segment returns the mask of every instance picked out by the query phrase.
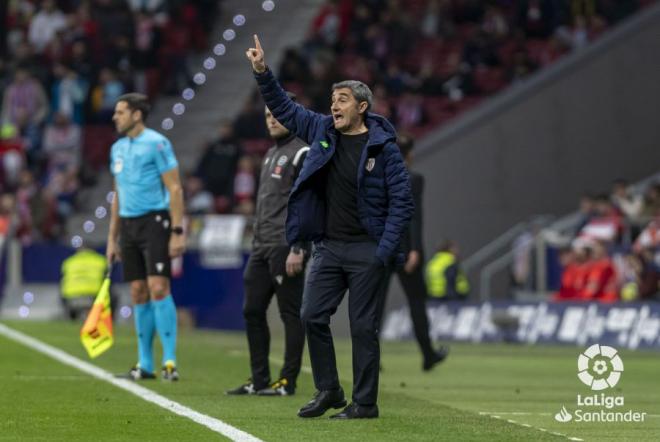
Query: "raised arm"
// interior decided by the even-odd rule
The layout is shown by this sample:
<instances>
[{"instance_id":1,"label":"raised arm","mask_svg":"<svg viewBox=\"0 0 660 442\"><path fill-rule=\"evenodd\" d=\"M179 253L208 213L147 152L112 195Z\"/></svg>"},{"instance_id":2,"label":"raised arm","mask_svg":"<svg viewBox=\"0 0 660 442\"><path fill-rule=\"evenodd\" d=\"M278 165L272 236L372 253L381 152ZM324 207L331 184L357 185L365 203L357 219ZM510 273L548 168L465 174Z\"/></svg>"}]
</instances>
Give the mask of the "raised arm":
<instances>
[{"instance_id":1,"label":"raised arm","mask_svg":"<svg viewBox=\"0 0 660 442\"><path fill-rule=\"evenodd\" d=\"M266 105L277 120L293 133L306 142L311 144L315 133L322 121L326 116L309 110L294 102L290 99L265 63L264 52L257 35L253 35L255 47L246 50L246 56L250 60L259 89Z\"/></svg>"}]
</instances>

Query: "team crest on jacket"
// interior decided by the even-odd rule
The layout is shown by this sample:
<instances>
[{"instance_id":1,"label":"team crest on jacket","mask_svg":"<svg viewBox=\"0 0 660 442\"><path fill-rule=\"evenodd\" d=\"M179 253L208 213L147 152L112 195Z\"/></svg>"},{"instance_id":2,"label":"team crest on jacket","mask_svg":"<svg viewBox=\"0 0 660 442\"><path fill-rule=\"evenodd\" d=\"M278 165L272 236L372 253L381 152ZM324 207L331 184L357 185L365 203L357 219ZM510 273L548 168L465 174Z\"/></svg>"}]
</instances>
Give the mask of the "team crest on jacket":
<instances>
[{"instance_id":1,"label":"team crest on jacket","mask_svg":"<svg viewBox=\"0 0 660 442\"><path fill-rule=\"evenodd\" d=\"M370 172L371 171L372 171L375 165L375 158L369 158L366 165L366 170Z\"/></svg>"}]
</instances>

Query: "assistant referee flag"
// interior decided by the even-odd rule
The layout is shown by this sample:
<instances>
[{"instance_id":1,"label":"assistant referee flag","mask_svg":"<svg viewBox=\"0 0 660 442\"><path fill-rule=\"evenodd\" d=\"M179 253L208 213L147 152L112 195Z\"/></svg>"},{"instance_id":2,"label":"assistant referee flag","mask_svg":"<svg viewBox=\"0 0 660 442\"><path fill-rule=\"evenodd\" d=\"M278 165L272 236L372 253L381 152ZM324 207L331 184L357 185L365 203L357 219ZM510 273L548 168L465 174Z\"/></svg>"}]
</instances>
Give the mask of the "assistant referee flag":
<instances>
[{"instance_id":1,"label":"assistant referee flag","mask_svg":"<svg viewBox=\"0 0 660 442\"><path fill-rule=\"evenodd\" d=\"M96 297L93 305L81 330L81 341L91 358L95 358L103 353L113 345L112 320L112 314L110 304L110 277L107 275Z\"/></svg>"}]
</instances>

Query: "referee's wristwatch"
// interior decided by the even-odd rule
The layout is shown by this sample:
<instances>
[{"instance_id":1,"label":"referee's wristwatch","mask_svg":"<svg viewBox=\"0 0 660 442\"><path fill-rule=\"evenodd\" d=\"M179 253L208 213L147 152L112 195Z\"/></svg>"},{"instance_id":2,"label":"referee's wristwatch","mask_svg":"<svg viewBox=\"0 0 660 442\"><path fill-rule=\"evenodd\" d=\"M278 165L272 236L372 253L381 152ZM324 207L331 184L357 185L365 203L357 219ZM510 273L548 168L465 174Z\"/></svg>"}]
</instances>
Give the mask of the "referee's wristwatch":
<instances>
[{"instance_id":1,"label":"referee's wristwatch","mask_svg":"<svg viewBox=\"0 0 660 442\"><path fill-rule=\"evenodd\" d=\"M179 226L174 226L176 227L172 227L171 232L176 235L182 235L184 232L183 227Z\"/></svg>"}]
</instances>

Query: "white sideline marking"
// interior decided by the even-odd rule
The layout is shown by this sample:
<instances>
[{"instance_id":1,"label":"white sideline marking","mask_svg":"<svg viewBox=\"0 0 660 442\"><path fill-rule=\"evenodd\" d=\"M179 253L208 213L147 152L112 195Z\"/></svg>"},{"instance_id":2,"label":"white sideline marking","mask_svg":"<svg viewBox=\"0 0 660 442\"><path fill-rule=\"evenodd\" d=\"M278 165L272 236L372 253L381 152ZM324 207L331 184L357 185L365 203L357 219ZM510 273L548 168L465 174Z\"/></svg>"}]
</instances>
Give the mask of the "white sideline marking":
<instances>
[{"instance_id":1,"label":"white sideline marking","mask_svg":"<svg viewBox=\"0 0 660 442\"><path fill-rule=\"evenodd\" d=\"M572 441L582 441L584 440L576 437L572 437L562 433L546 430L548 429L532 426L532 425L516 421L516 420L502 418L500 415L549 415L552 413L543 413L521 412L494 412L482 411L478 414L488 416L492 418L500 420L505 421L511 424L528 428L535 429L539 431L544 432L565 438Z\"/></svg>"},{"instance_id":2,"label":"white sideline marking","mask_svg":"<svg viewBox=\"0 0 660 442\"><path fill-rule=\"evenodd\" d=\"M130 380L114 378L114 375L96 366L81 360L63 351L22 333L12 329L0 323L0 335L33 349L58 361L131 393L146 401L179 415L187 418L199 424L236 442L264 442L259 439L220 420L198 412L139 385Z\"/></svg>"}]
</instances>

